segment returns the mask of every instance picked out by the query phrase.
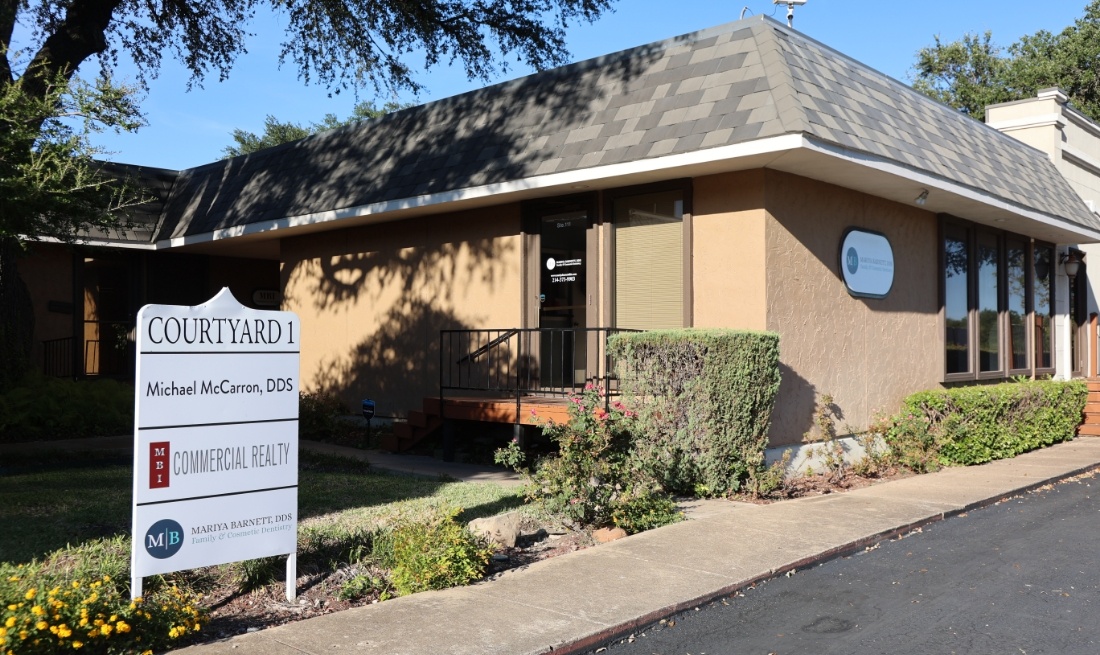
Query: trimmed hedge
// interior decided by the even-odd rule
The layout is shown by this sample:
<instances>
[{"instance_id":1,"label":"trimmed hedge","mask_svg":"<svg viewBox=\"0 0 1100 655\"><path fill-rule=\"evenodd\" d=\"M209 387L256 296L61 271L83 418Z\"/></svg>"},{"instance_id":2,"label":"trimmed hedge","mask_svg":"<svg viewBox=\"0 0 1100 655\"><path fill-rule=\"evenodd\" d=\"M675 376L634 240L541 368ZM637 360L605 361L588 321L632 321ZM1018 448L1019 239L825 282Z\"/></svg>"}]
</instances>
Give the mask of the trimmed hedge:
<instances>
[{"instance_id":1,"label":"trimmed hedge","mask_svg":"<svg viewBox=\"0 0 1100 655\"><path fill-rule=\"evenodd\" d=\"M933 462L945 465L971 465L1014 456L1018 454L1074 438L1076 429L1080 423L1087 396L1087 385L1082 381L1023 380L994 385L965 387L921 392L910 396L904 402L902 412L894 418L886 439L903 464L919 470L928 468Z\"/></svg>"},{"instance_id":2,"label":"trimmed hedge","mask_svg":"<svg viewBox=\"0 0 1100 655\"><path fill-rule=\"evenodd\" d=\"M635 451L641 462L668 490L705 495L717 495L739 490L750 471L762 471L771 415L780 382L778 333L733 330L665 330L611 335L607 346L621 380L624 402L638 411Z\"/></svg>"}]
</instances>

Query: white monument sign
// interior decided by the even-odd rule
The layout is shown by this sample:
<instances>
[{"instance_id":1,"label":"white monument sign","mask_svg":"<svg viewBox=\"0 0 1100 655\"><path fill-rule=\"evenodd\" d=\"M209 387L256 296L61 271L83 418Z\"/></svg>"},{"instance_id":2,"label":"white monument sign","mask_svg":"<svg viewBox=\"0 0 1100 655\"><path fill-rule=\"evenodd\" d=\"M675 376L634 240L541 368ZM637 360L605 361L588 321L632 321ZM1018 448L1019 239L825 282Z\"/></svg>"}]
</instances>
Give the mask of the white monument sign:
<instances>
[{"instance_id":1,"label":"white monument sign","mask_svg":"<svg viewBox=\"0 0 1100 655\"><path fill-rule=\"evenodd\" d=\"M146 305L138 313L133 501L132 597L141 596L142 576L276 555L287 554L287 598L295 594L297 528L299 321L295 313L253 310L239 304L228 289L201 306Z\"/></svg>"}]
</instances>

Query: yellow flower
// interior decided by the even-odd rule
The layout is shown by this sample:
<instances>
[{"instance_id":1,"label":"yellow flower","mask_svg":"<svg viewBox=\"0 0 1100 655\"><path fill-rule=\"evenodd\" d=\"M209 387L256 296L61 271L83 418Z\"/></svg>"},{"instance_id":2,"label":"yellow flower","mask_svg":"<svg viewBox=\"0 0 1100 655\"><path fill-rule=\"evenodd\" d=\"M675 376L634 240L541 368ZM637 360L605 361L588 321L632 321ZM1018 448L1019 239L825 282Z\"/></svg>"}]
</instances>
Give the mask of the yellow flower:
<instances>
[{"instance_id":1,"label":"yellow flower","mask_svg":"<svg viewBox=\"0 0 1100 655\"><path fill-rule=\"evenodd\" d=\"M83 642L74 640L72 643L72 647L75 649L79 649L83 646Z\"/></svg>"},{"instance_id":2,"label":"yellow flower","mask_svg":"<svg viewBox=\"0 0 1100 655\"><path fill-rule=\"evenodd\" d=\"M14 611L18 609L18 606L14 604L9 604L6 608L10 611Z\"/></svg>"},{"instance_id":3,"label":"yellow flower","mask_svg":"<svg viewBox=\"0 0 1100 655\"><path fill-rule=\"evenodd\" d=\"M5 627L9 628L14 627L14 626L16 622L16 618L13 616L7 619L5 623Z\"/></svg>"},{"instance_id":4,"label":"yellow flower","mask_svg":"<svg viewBox=\"0 0 1100 655\"><path fill-rule=\"evenodd\" d=\"M49 627L48 623L45 621L40 621L35 624L36 629L40 631L45 630Z\"/></svg>"},{"instance_id":5,"label":"yellow flower","mask_svg":"<svg viewBox=\"0 0 1100 655\"><path fill-rule=\"evenodd\" d=\"M62 638L66 638L72 635L72 630L65 624L63 624L58 627L57 635Z\"/></svg>"},{"instance_id":6,"label":"yellow flower","mask_svg":"<svg viewBox=\"0 0 1100 655\"><path fill-rule=\"evenodd\" d=\"M118 621L116 624L116 628L117 632L122 633L128 633L131 629L130 625L123 621Z\"/></svg>"},{"instance_id":7,"label":"yellow flower","mask_svg":"<svg viewBox=\"0 0 1100 655\"><path fill-rule=\"evenodd\" d=\"M109 624L105 624L100 627L101 633L105 636L109 636L114 628Z\"/></svg>"},{"instance_id":8,"label":"yellow flower","mask_svg":"<svg viewBox=\"0 0 1100 655\"><path fill-rule=\"evenodd\" d=\"M82 617L79 622L79 626L82 627L87 626L88 622L88 620L86 617Z\"/></svg>"},{"instance_id":9,"label":"yellow flower","mask_svg":"<svg viewBox=\"0 0 1100 655\"><path fill-rule=\"evenodd\" d=\"M184 630L178 627L172 627L169 631L170 638L176 638L184 634Z\"/></svg>"},{"instance_id":10,"label":"yellow flower","mask_svg":"<svg viewBox=\"0 0 1100 655\"><path fill-rule=\"evenodd\" d=\"M34 605L31 610L31 613L36 616L43 616L46 614L46 610L38 605Z\"/></svg>"},{"instance_id":11,"label":"yellow flower","mask_svg":"<svg viewBox=\"0 0 1100 655\"><path fill-rule=\"evenodd\" d=\"M32 600L36 595L37 591L35 588L31 588L26 592L25 597L26 600Z\"/></svg>"}]
</instances>

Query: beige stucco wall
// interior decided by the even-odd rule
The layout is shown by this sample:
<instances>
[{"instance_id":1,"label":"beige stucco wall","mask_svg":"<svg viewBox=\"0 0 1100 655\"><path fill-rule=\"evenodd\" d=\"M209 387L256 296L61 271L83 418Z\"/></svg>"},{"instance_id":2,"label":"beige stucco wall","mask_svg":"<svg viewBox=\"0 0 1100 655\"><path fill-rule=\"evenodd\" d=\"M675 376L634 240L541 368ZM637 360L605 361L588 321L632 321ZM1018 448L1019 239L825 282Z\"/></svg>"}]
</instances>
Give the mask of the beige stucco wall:
<instances>
[{"instance_id":1,"label":"beige stucco wall","mask_svg":"<svg viewBox=\"0 0 1100 655\"><path fill-rule=\"evenodd\" d=\"M1061 106L1053 95L1040 98L1036 98L990 106L986 112L986 122L1016 139L1052 155L1056 153L1060 143L1060 134L1055 122L1061 120Z\"/></svg>"},{"instance_id":2,"label":"beige stucco wall","mask_svg":"<svg viewBox=\"0 0 1100 655\"><path fill-rule=\"evenodd\" d=\"M1079 195L1087 202L1091 201L1095 212L1100 209L1100 175L1097 171L1100 166L1100 134L1095 123L1086 122L1081 116L1074 116L1065 123L1062 133L1062 156L1058 166L1059 170Z\"/></svg>"},{"instance_id":3,"label":"beige stucco wall","mask_svg":"<svg viewBox=\"0 0 1100 655\"><path fill-rule=\"evenodd\" d=\"M361 398L370 397L378 403L378 416L402 415L419 408L424 397L438 394L439 330L447 328L501 328L521 325L521 246L519 205L518 204L341 230L287 239L282 242L284 309L298 313L302 327L301 378L304 390L324 390L340 394L353 408Z\"/></svg>"},{"instance_id":4,"label":"beige stucco wall","mask_svg":"<svg viewBox=\"0 0 1100 655\"><path fill-rule=\"evenodd\" d=\"M697 178L693 183L692 250L693 325L698 328L721 327L766 330L765 253L764 170L756 170Z\"/></svg>"},{"instance_id":5,"label":"beige stucco wall","mask_svg":"<svg viewBox=\"0 0 1100 655\"><path fill-rule=\"evenodd\" d=\"M830 394L843 414L837 429L844 434L846 424L857 430L866 428L878 411L892 412L908 393L939 386L942 379L942 338L938 302L938 232L936 216L928 212L781 172L767 171L763 180L767 212L765 242L767 328L781 334L782 381L770 437L773 446L798 442L811 428L815 405L822 395ZM885 299L856 298L848 294L839 270L839 248L844 231L852 226L886 234L895 256L895 275L892 290Z\"/></svg>"},{"instance_id":6,"label":"beige stucco wall","mask_svg":"<svg viewBox=\"0 0 1100 655\"><path fill-rule=\"evenodd\" d=\"M1067 109L1056 96L1048 93L1040 97L988 107L986 121L1001 131L1048 154L1061 173L1084 200L1093 202L1096 209L1100 211L1100 178L1094 170L1100 166L1100 129L1097 124L1075 110Z\"/></svg>"}]
</instances>

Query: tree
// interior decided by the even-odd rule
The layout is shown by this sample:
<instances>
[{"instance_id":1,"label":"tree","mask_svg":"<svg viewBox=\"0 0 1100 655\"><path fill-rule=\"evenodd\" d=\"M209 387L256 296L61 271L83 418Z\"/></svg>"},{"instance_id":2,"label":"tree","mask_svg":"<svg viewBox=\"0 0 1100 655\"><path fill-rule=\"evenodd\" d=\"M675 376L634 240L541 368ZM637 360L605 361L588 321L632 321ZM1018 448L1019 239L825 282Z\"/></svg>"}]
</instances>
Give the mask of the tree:
<instances>
[{"instance_id":1,"label":"tree","mask_svg":"<svg viewBox=\"0 0 1100 655\"><path fill-rule=\"evenodd\" d=\"M918 50L913 87L923 93L979 120L984 120L985 107L991 104L1033 97L1039 89L1055 87L1065 90L1075 107L1095 120L1100 120L1100 72L1096 63L1100 60L1100 0L1092 0L1080 18L1057 35L1044 30L1024 37L1004 50L993 43L991 33L986 32L983 38L969 33L960 40L944 44L937 35L934 46Z\"/></svg>"},{"instance_id":2,"label":"tree","mask_svg":"<svg viewBox=\"0 0 1100 655\"><path fill-rule=\"evenodd\" d=\"M372 101L365 101L356 104L348 118L341 121L335 114L327 113L321 121L305 127L297 123L280 121L270 114L265 117L263 135L237 128L231 134L236 145L227 146L223 151L224 158L229 158L258 151L267 148L297 140L316 133L380 117L386 114L413 106L413 104L390 101L384 104L382 108L377 108Z\"/></svg>"},{"instance_id":3,"label":"tree","mask_svg":"<svg viewBox=\"0 0 1100 655\"><path fill-rule=\"evenodd\" d=\"M108 128L132 130L140 124L141 117L133 103L132 89L115 86L104 76L91 85L78 78L55 77L46 84L43 97L33 97L16 84L0 85L0 362L0 390L12 385L28 367L33 333L33 306L15 267L26 235L67 241L80 231L118 226L116 211L141 200L141 193L116 174L103 174L101 164L95 158L101 152L90 144L90 133Z\"/></svg>"},{"instance_id":4,"label":"tree","mask_svg":"<svg viewBox=\"0 0 1100 655\"><path fill-rule=\"evenodd\" d=\"M225 80L237 55L243 52L249 23L258 8L265 5L282 17L286 25L280 60L293 62L305 83L317 82L338 93L343 89L372 87L376 92L419 91L408 58L421 53L425 68L442 62L461 66L469 78L487 80L498 71L507 71L510 58L539 70L566 61L565 30L572 21L592 21L609 8L614 0L257 0L166 0L158 3L135 0L0 0L0 97L13 98L14 118L0 121L2 155L7 162L28 162L49 150L51 120L64 114L54 111L59 99L78 90L76 72L91 59L98 59L104 91L114 88L109 75L123 56L135 63L139 88L156 75L165 56L175 57L191 72L190 84L199 84L212 73ZM0 304L19 286L13 260L20 240L60 235L70 236L88 226L84 217L71 215L71 198L63 192L37 195L47 204L11 203L0 216ZM90 150L71 150L57 153L58 169L81 170L79 190L97 189L100 218L111 205L111 193L94 167L88 168ZM12 327L13 318L0 306L0 342L27 329ZM30 32L24 59L12 48L16 23ZM0 174L11 181L31 170L24 164L9 165Z\"/></svg>"}]
</instances>

